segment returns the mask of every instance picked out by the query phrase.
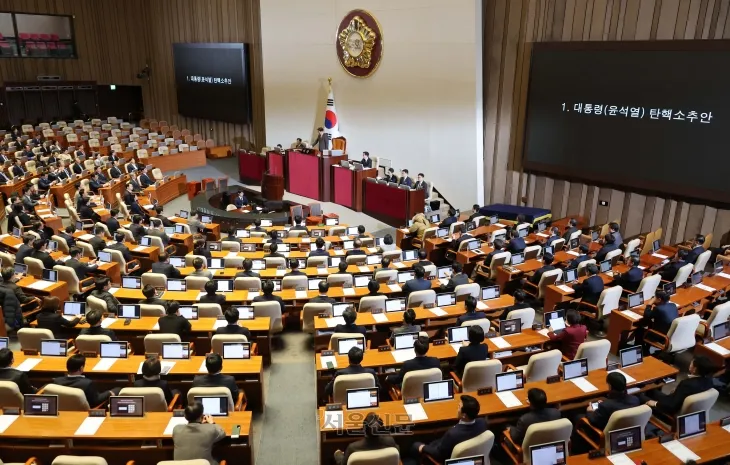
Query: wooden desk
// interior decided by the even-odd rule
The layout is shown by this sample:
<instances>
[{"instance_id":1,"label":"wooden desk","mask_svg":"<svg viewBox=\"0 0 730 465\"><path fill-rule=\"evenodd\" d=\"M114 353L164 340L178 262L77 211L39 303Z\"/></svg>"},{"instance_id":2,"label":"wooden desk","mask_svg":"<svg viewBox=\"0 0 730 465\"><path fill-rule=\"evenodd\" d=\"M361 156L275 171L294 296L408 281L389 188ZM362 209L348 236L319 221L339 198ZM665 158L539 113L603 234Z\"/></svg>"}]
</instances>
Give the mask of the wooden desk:
<instances>
[{"instance_id":1,"label":"wooden desk","mask_svg":"<svg viewBox=\"0 0 730 465\"><path fill-rule=\"evenodd\" d=\"M337 268L328 268L306 267L298 270L304 272L309 278L324 277L340 272ZM371 274L378 270L383 269L377 265L362 265L364 266L348 265L347 272L354 275L367 274ZM281 270L272 268L257 271L262 279L283 279L285 273L289 273L289 270ZM228 267L228 268L218 270L214 269L209 269L213 274L214 278L234 279L236 274L242 269ZM418 261L401 262L404 266L396 270L400 271L408 271ZM194 271L194 267L179 268L182 275L185 276L191 275Z\"/></svg>"},{"instance_id":2,"label":"wooden desk","mask_svg":"<svg viewBox=\"0 0 730 465\"><path fill-rule=\"evenodd\" d=\"M216 241L220 241L221 239L220 224L209 223L204 225L205 231L209 240ZM171 216L167 218L174 223L187 224L187 220L175 216Z\"/></svg>"},{"instance_id":3,"label":"wooden desk","mask_svg":"<svg viewBox=\"0 0 730 465\"><path fill-rule=\"evenodd\" d=\"M320 464L328 464L335 450L345 447L359 437L347 434L362 427L362 421L368 413L375 412L383 419L385 426L399 428L407 434L409 443L414 440L413 434L432 434L434 429L452 427L457 421L458 402L461 394L456 393L453 400L425 403L421 404L429 419L412 422L401 401L381 402L377 409L359 409L351 411L344 410L342 427L338 428L325 422L325 407L320 407L318 411L320 434ZM474 393L468 393L478 398L480 405L480 416L488 416L491 429L497 424L513 420L530 408L527 399L527 392L534 387L543 389L547 394L549 404L559 407L570 404L573 409L576 403L586 406L589 401L604 396L608 391L605 370L593 370L585 378L599 390L587 394L571 382L563 382L549 385L545 382L526 383L523 389L513 392L523 405L507 409L495 393L479 396ZM647 357L642 364L626 368L621 370L636 380L627 385L631 387L654 388L660 386L652 384L667 377L677 375L678 370L652 357ZM398 441L402 437L395 434L394 438Z\"/></svg>"},{"instance_id":4,"label":"wooden desk","mask_svg":"<svg viewBox=\"0 0 730 465\"><path fill-rule=\"evenodd\" d=\"M251 410L262 411L264 403L263 368L263 361L261 356L254 356L247 360L224 360L222 373L234 376L240 388L244 390ZM128 386L132 386L145 359L145 355L132 355L125 359L118 359L109 370L99 371L92 370L100 358L87 358L85 374L105 385L118 385L120 376L126 377ZM14 355L14 366L18 366L25 360L30 358L43 360L28 372L30 379L43 382L34 384L39 387L44 384L49 383L53 377L63 375L66 371L66 357L51 357L27 356L18 350ZM204 355L198 355L186 360L175 360L175 365L165 377L174 387L181 388L184 396L190 388L194 376L206 373Z\"/></svg>"},{"instance_id":5,"label":"wooden desk","mask_svg":"<svg viewBox=\"0 0 730 465\"><path fill-rule=\"evenodd\" d=\"M211 256L215 258L234 258L238 257L243 258L258 259L262 259L269 253L262 250L254 252L243 252L215 251L211 252ZM296 250L288 252L279 252L287 258L308 258L309 254L309 250ZM329 249L328 252L330 257L340 257L344 260L346 256L346 250L339 250ZM367 255L377 254L377 250L374 248L370 248L362 247L361 249L366 253L359 256L364 257ZM371 252L372 249L376 252Z\"/></svg>"},{"instance_id":6,"label":"wooden desk","mask_svg":"<svg viewBox=\"0 0 730 465\"><path fill-rule=\"evenodd\" d=\"M43 281L30 276L26 276L18 281L16 284L22 288L25 293L42 298L48 296L53 296L59 298L62 302L69 300L69 295L66 282L60 281L54 283L50 283L50 285L42 289L30 287L32 284Z\"/></svg>"},{"instance_id":7,"label":"wooden desk","mask_svg":"<svg viewBox=\"0 0 730 465\"><path fill-rule=\"evenodd\" d=\"M4 460L25 461L31 454L44 463L50 463L59 455L101 455L112 465L124 465L131 459L140 464L155 463L173 458L172 437L164 432L173 414L166 412L147 412L144 418L107 418L93 436L76 436L75 432L88 416L87 412L69 412L62 412L56 417L21 416L0 435L4 439L0 444ZM225 430L228 436L214 447L214 456L230 463L249 465L254 463L252 420L251 411L233 412L228 417L216 417L215 422ZM239 439L229 438L235 425L240 425L241 430ZM150 441L156 441L156 446L151 446Z\"/></svg>"},{"instance_id":8,"label":"wooden desk","mask_svg":"<svg viewBox=\"0 0 730 465\"><path fill-rule=\"evenodd\" d=\"M124 244L129 250L132 256L140 261L143 271L149 270L151 268L151 264L158 261L159 253L160 253L159 248L154 246L146 247L129 242L124 242ZM94 236L86 231L76 231L73 235L76 240L87 242ZM107 240L108 245L117 242L113 240Z\"/></svg>"},{"instance_id":9,"label":"wooden desk","mask_svg":"<svg viewBox=\"0 0 730 465\"><path fill-rule=\"evenodd\" d=\"M11 182L0 186L0 194L4 195L5 198L9 198L13 192L17 192L20 196L22 193L22 191L25 186L30 183L33 178L38 177L31 174L26 177L22 179L18 179L14 178Z\"/></svg>"},{"instance_id":10,"label":"wooden desk","mask_svg":"<svg viewBox=\"0 0 730 465\"><path fill-rule=\"evenodd\" d=\"M159 168L163 172L182 171L188 169L206 166L206 151L202 149L200 150L181 152L177 154L172 154L161 156L151 157L145 160L147 163L152 164L155 168Z\"/></svg>"},{"instance_id":11,"label":"wooden desk","mask_svg":"<svg viewBox=\"0 0 730 465\"><path fill-rule=\"evenodd\" d=\"M58 184L51 187L49 192L55 197L56 205L65 208L64 202L65 194L68 194L71 198L73 200L82 180L91 178L91 173L78 176L74 179L68 181L64 184Z\"/></svg>"},{"instance_id":12,"label":"wooden desk","mask_svg":"<svg viewBox=\"0 0 730 465\"><path fill-rule=\"evenodd\" d=\"M548 312L553 311L556 305L575 299L574 292L568 292L561 289L555 285L549 285L545 290L545 295L543 308ZM598 273L598 275L603 281L605 286L609 286L613 283L614 277L604 273ZM628 265L621 264L612 268L612 273L622 273L628 270ZM581 283L589 277L585 275L580 277L577 281Z\"/></svg>"},{"instance_id":13,"label":"wooden desk","mask_svg":"<svg viewBox=\"0 0 730 465\"><path fill-rule=\"evenodd\" d=\"M508 271L503 265L497 269L497 276L496 280L502 292L507 292L509 284L520 279L526 274L532 273L541 268L544 264L542 260L534 259L530 259L519 265L513 266L516 271ZM575 256L565 251L561 251L554 254L554 259L552 264L555 265L569 261L575 258Z\"/></svg>"},{"instance_id":14,"label":"wooden desk","mask_svg":"<svg viewBox=\"0 0 730 465\"><path fill-rule=\"evenodd\" d=\"M162 183L158 186L150 186L145 189L144 193L149 195L152 200L157 200L160 205L164 205L182 195L185 195L187 191L187 177L182 173L181 175L175 176L170 180Z\"/></svg>"},{"instance_id":15,"label":"wooden desk","mask_svg":"<svg viewBox=\"0 0 730 465\"><path fill-rule=\"evenodd\" d=\"M118 206L118 201L116 195L118 193L123 197L126 191L126 186L129 179L129 176L125 174L121 178L114 180L115 182L108 187L101 187L99 190L100 194L103 198L105 203L109 203L113 206Z\"/></svg>"}]
</instances>

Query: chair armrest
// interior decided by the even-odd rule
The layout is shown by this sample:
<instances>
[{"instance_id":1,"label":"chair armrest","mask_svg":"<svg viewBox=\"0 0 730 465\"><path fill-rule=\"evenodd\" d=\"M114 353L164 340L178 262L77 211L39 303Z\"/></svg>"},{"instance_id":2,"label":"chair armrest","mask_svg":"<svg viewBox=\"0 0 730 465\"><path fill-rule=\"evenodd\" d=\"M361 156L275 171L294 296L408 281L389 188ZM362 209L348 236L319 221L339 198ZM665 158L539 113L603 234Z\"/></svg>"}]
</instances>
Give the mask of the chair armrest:
<instances>
[{"instance_id":1,"label":"chair armrest","mask_svg":"<svg viewBox=\"0 0 730 465\"><path fill-rule=\"evenodd\" d=\"M454 382L457 386L460 392L462 389L462 381L460 377L453 371L450 371L450 376Z\"/></svg>"},{"instance_id":2,"label":"chair armrest","mask_svg":"<svg viewBox=\"0 0 730 465\"><path fill-rule=\"evenodd\" d=\"M39 462L38 462L36 457L30 457L25 463L25 465L38 465ZM131 461L131 465L134 465L133 461ZM130 463L126 464L129 465L130 465Z\"/></svg>"},{"instance_id":3,"label":"chair armrest","mask_svg":"<svg viewBox=\"0 0 730 465\"><path fill-rule=\"evenodd\" d=\"M141 267L139 260L135 259L126 262L127 271L126 269L127 274L128 273L135 271Z\"/></svg>"},{"instance_id":4,"label":"chair armrest","mask_svg":"<svg viewBox=\"0 0 730 465\"><path fill-rule=\"evenodd\" d=\"M95 283L95 278L91 277L87 277L79 281L79 283L80 287L84 287L90 285L94 285Z\"/></svg>"},{"instance_id":5,"label":"chair armrest","mask_svg":"<svg viewBox=\"0 0 730 465\"><path fill-rule=\"evenodd\" d=\"M399 388L395 386L391 386L391 388L389 392L392 400L396 401L397 400L401 400L401 396L402 394L400 388Z\"/></svg>"},{"instance_id":6,"label":"chair armrest","mask_svg":"<svg viewBox=\"0 0 730 465\"><path fill-rule=\"evenodd\" d=\"M180 394L174 394L174 395L171 401L168 405L168 412L172 412L177 404L178 403Z\"/></svg>"},{"instance_id":7,"label":"chair armrest","mask_svg":"<svg viewBox=\"0 0 730 465\"><path fill-rule=\"evenodd\" d=\"M524 283L526 287L528 287L532 288L536 290L538 290L538 285L535 284L529 281L527 281Z\"/></svg>"},{"instance_id":8,"label":"chair armrest","mask_svg":"<svg viewBox=\"0 0 730 465\"><path fill-rule=\"evenodd\" d=\"M712 337L712 333L709 326L705 320L700 320L699 324L703 327L702 334L704 339L705 337L709 337L710 341L714 341L714 338Z\"/></svg>"},{"instance_id":9,"label":"chair armrest","mask_svg":"<svg viewBox=\"0 0 730 465\"><path fill-rule=\"evenodd\" d=\"M669 340L667 336L657 331L652 329L648 329L646 335L652 334L656 335L659 339L665 341L660 345L659 343L649 340L645 336L644 342L648 344L661 350L665 350L668 346Z\"/></svg>"},{"instance_id":10,"label":"chair armrest","mask_svg":"<svg viewBox=\"0 0 730 465\"><path fill-rule=\"evenodd\" d=\"M93 409L105 409L106 407L107 401L105 401L100 404L94 407L91 408Z\"/></svg>"},{"instance_id":11,"label":"chair armrest","mask_svg":"<svg viewBox=\"0 0 730 465\"><path fill-rule=\"evenodd\" d=\"M602 448L601 446L605 441L605 437L603 432L597 429L591 425L587 418L581 418L576 425L576 432L592 447L597 450ZM598 440L596 441L594 440L597 435Z\"/></svg>"},{"instance_id":12,"label":"chair armrest","mask_svg":"<svg viewBox=\"0 0 730 465\"><path fill-rule=\"evenodd\" d=\"M34 296L33 295L33 299L29 301L24 304L21 304L21 308L25 308L35 303L40 302L40 300L38 297Z\"/></svg>"},{"instance_id":13,"label":"chair armrest","mask_svg":"<svg viewBox=\"0 0 730 465\"><path fill-rule=\"evenodd\" d=\"M505 366L504 364L503 372L514 371L516 371L516 367L514 365L510 364L506 364Z\"/></svg>"},{"instance_id":14,"label":"chair armrest","mask_svg":"<svg viewBox=\"0 0 730 465\"><path fill-rule=\"evenodd\" d=\"M171 255L175 253L177 249L175 245L173 244L171 244L164 248L165 252L169 255Z\"/></svg>"},{"instance_id":15,"label":"chair armrest","mask_svg":"<svg viewBox=\"0 0 730 465\"><path fill-rule=\"evenodd\" d=\"M195 353L195 344L194 342L190 342L190 347L191 355L194 355Z\"/></svg>"},{"instance_id":16,"label":"chair armrest","mask_svg":"<svg viewBox=\"0 0 730 465\"><path fill-rule=\"evenodd\" d=\"M565 362L571 361L571 359L567 358L564 354L562 357L562 361Z\"/></svg>"},{"instance_id":17,"label":"chair armrest","mask_svg":"<svg viewBox=\"0 0 730 465\"><path fill-rule=\"evenodd\" d=\"M522 463L523 455L523 451L522 447L516 444L511 437L508 427L503 433L502 447L514 464Z\"/></svg>"},{"instance_id":18,"label":"chair armrest","mask_svg":"<svg viewBox=\"0 0 730 465\"><path fill-rule=\"evenodd\" d=\"M251 351L252 355L258 355L258 344L254 342L255 343L251 343Z\"/></svg>"},{"instance_id":19,"label":"chair armrest","mask_svg":"<svg viewBox=\"0 0 730 465\"><path fill-rule=\"evenodd\" d=\"M239 394L234 409L237 411L242 411L246 409L247 403L244 392L241 390L239 390Z\"/></svg>"},{"instance_id":20,"label":"chair armrest","mask_svg":"<svg viewBox=\"0 0 730 465\"><path fill-rule=\"evenodd\" d=\"M442 465L442 462L437 461L437 460L428 454L424 453L421 457L421 462L419 463L423 464Z\"/></svg>"},{"instance_id":21,"label":"chair armrest","mask_svg":"<svg viewBox=\"0 0 730 465\"><path fill-rule=\"evenodd\" d=\"M661 420L655 417L655 416L651 416L649 420L650 423L658 428L664 432L664 433L668 434L672 432L672 428L670 427Z\"/></svg>"}]
</instances>

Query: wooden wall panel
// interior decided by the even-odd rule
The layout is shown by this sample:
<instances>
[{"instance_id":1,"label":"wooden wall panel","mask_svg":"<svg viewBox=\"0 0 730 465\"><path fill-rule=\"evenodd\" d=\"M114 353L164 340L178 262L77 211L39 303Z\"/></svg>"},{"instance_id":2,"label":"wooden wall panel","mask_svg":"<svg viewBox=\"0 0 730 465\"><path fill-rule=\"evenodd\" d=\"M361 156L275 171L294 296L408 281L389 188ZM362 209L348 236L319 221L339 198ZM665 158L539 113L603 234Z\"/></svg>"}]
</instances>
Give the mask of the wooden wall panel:
<instances>
[{"instance_id":1,"label":"wooden wall panel","mask_svg":"<svg viewBox=\"0 0 730 465\"><path fill-rule=\"evenodd\" d=\"M625 236L646 232L662 227L664 240L668 242L683 240L697 233L713 233L713 245L730 242L730 211L688 203L667 197L658 197L622 191L602 186L587 185L536 175L524 176L522 172L523 135L531 43L545 41L630 40L681 40L730 38L730 0L483 0L484 152L484 194L486 203L517 202L525 195L527 205L552 209L555 216L582 215L596 225L617 219L622 220ZM608 207L599 206L601 199L609 202Z\"/></svg>"},{"instance_id":2,"label":"wooden wall panel","mask_svg":"<svg viewBox=\"0 0 730 465\"><path fill-rule=\"evenodd\" d=\"M0 59L0 85L5 81L34 81L38 75L60 75L65 80L83 80L96 81L100 84L142 85L146 116L169 122L214 139L218 142L248 148L264 146L265 125L259 0L135 0L113 1L85 0L3 0L0 10L36 13L67 14L73 15L78 59ZM240 125L183 117L177 114L172 45L177 42L249 42L251 76L253 125ZM148 63L152 70L150 81L140 81L135 77Z\"/></svg>"}]
</instances>

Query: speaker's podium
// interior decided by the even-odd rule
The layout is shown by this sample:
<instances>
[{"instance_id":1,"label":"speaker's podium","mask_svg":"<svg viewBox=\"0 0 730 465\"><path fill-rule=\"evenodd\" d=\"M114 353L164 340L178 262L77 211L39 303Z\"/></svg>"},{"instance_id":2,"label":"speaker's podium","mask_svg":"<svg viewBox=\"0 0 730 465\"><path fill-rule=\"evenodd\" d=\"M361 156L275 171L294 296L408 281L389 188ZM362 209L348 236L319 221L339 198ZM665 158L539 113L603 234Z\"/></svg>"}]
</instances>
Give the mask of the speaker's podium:
<instances>
[{"instance_id":1,"label":"speaker's podium","mask_svg":"<svg viewBox=\"0 0 730 465\"><path fill-rule=\"evenodd\" d=\"M339 165L334 165L332 168L333 185L332 190L332 201L337 204L350 208L356 211L362 211L363 185L365 178L375 178L377 174L377 168L362 169L362 164L355 162L349 162L344 161Z\"/></svg>"},{"instance_id":2,"label":"speaker's podium","mask_svg":"<svg viewBox=\"0 0 730 465\"><path fill-rule=\"evenodd\" d=\"M324 151L321 155L316 149L300 149L287 151L286 174L287 191L291 193L325 202L331 201L332 172L331 167L348 158L341 150Z\"/></svg>"}]
</instances>

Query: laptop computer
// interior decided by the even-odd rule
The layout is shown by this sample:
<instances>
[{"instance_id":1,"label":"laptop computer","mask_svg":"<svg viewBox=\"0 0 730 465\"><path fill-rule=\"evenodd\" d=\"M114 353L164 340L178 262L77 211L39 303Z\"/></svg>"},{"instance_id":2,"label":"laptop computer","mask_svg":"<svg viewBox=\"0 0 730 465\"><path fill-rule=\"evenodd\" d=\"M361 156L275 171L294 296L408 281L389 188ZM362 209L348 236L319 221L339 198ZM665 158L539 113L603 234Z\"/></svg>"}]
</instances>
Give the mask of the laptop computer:
<instances>
[{"instance_id":1,"label":"laptop computer","mask_svg":"<svg viewBox=\"0 0 730 465\"><path fill-rule=\"evenodd\" d=\"M514 334L517 334L521 332L521 319L517 318L513 319L500 321L500 336L506 336Z\"/></svg>"},{"instance_id":2,"label":"laptop computer","mask_svg":"<svg viewBox=\"0 0 730 465\"><path fill-rule=\"evenodd\" d=\"M166 283L166 291L176 291L185 292L187 288L187 282L182 279L168 279Z\"/></svg>"},{"instance_id":3,"label":"laptop computer","mask_svg":"<svg viewBox=\"0 0 730 465\"><path fill-rule=\"evenodd\" d=\"M373 254L375 255L370 255L366 256L366 265L377 265L381 263L382 259L382 255L378 254Z\"/></svg>"},{"instance_id":4,"label":"laptop computer","mask_svg":"<svg viewBox=\"0 0 730 465\"><path fill-rule=\"evenodd\" d=\"M588 374L588 365L587 358L583 358L567 362L563 362L563 366L564 380L568 380L585 376Z\"/></svg>"},{"instance_id":5,"label":"laptop computer","mask_svg":"<svg viewBox=\"0 0 730 465\"><path fill-rule=\"evenodd\" d=\"M565 314L564 310L555 310L557 311L549 312L545 312L543 321L547 323L547 326L551 327L554 333L555 331L556 333L565 329L565 319L564 321Z\"/></svg>"},{"instance_id":6,"label":"laptop computer","mask_svg":"<svg viewBox=\"0 0 730 465\"><path fill-rule=\"evenodd\" d=\"M149 237L143 236L145 237L141 237L139 241L140 246L148 247L152 245L151 242L151 238Z\"/></svg>"},{"instance_id":7,"label":"laptop computer","mask_svg":"<svg viewBox=\"0 0 730 465\"><path fill-rule=\"evenodd\" d=\"M418 332L410 332L406 333L402 333L394 336L394 350L408 349L412 349L416 340L418 339Z\"/></svg>"},{"instance_id":8,"label":"laptop computer","mask_svg":"<svg viewBox=\"0 0 730 465\"><path fill-rule=\"evenodd\" d=\"M0 349L7 348L8 348L9 344L9 338L7 337L0 337Z\"/></svg>"},{"instance_id":9,"label":"laptop computer","mask_svg":"<svg viewBox=\"0 0 730 465\"><path fill-rule=\"evenodd\" d=\"M436 232L436 237L439 238L443 238L447 236L448 234L449 229L447 228L438 228Z\"/></svg>"},{"instance_id":10,"label":"laptop computer","mask_svg":"<svg viewBox=\"0 0 730 465\"><path fill-rule=\"evenodd\" d=\"M128 358L128 343L125 341L100 341L100 347L99 354L101 358L113 358L115 359Z\"/></svg>"},{"instance_id":11,"label":"laptop computer","mask_svg":"<svg viewBox=\"0 0 730 465\"><path fill-rule=\"evenodd\" d=\"M110 417L137 417L139 418L144 417L145 410L144 405L144 396L110 396Z\"/></svg>"},{"instance_id":12,"label":"laptop computer","mask_svg":"<svg viewBox=\"0 0 730 465\"><path fill-rule=\"evenodd\" d=\"M251 320L255 319L254 306L244 305L242 306L233 306L232 308L238 311L239 320Z\"/></svg>"},{"instance_id":13,"label":"laptop computer","mask_svg":"<svg viewBox=\"0 0 730 465\"><path fill-rule=\"evenodd\" d=\"M54 270L47 269L43 269L42 272L42 280L52 282L58 282L58 272Z\"/></svg>"},{"instance_id":14,"label":"laptop computer","mask_svg":"<svg viewBox=\"0 0 730 465\"><path fill-rule=\"evenodd\" d=\"M57 356L66 357L67 355L68 345L66 340L58 339L41 340L40 356Z\"/></svg>"},{"instance_id":15,"label":"laptop computer","mask_svg":"<svg viewBox=\"0 0 730 465\"><path fill-rule=\"evenodd\" d=\"M409 261L416 260L417 258L417 251L415 250L404 250L406 251L402 251L402 260L405 261Z\"/></svg>"},{"instance_id":16,"label":"laptop computer","mask_svg":"<svg viewBox=\"0 0 730 465\"><path fill-rule=\"evenodd\" d=\"M619 351L619 358L621 363L621 367L624 368L639 364L643 362L643 357L642 350L641 346L633 346Z\"/></svg>"},{"instance_id":17,"label":"laptop computer","mask_svg":"<svg viewBox=\"0 0 730 465\"><path fill-rule=\"evenodd\" d=\"M694 273L691 276L691 285L695 286L701 283L702 281L702 273L703 272L699 271Z\"/></svg>"},{"instance_id":18,"label":"laptop computer","mask_svg":"<svg viewBox=\"0 0 730 465\"><path fill-rule=\"evenodd\" d=\"M181 256L171 256L169 259L170 264L175 267L177 268L181 268L185 267L185 258Z\"/></svg>"},{"instance_id":19,"label":"laptop computer","mask_svg":"<svg viewBox=\"0 0 730 465\"><path fill-rule=\"evenodd\" d=\"M250 236L250 231L246 229L236 229L235 232L235 237L240 238L249 238Z\"/></svg>"},{"instance_id":20,"label":"laptop computer","mask_svg":"<svg viewBox=\"0 0 730 465\"><path fill-rule=\"evenodd\" d=\"M23 414L26 416L58 416L58 395L50 395L26 394L24 395L23 410Z\"/></svg>"},{"instance_id":21,"label":"laptop computer","mask_svg":"<svg viewBox=\"0 0 730 465\"><path fill-rule=\"evenodd\" d=\"M326 280L319 278L312 278L308 279L308 290L318 290L319 288L319 284L324 281L326 281Z\"/></svg>"},{"instance_id":22,"label":"laptop computer","mask_svg":"<svg viewBox=\"0 0 730 465\"><path fill-rule=\"evenodd\" d=\"M444 465L484 465L485 461L484 456L470 456L466 457L451 459L447 459L444 463Z\"/></svg>"},{"instance_id":23,"label":"laptop computer","mask_svg":"<svg viewBox=\"0 0 730 465\"><path fill-rule=\"evenodd\" d=\"M352 303L345 302L343 303L338 303L332 304L333 314L334 317L341 317L346 310L350 308L354 308Z\"/></svg>"},{"instance_id":24,"label":"laptop computer","mask_svg":"<svg viewBox=\"0 0 730 465\"><path fill-rule=\"evenodd\" d=\"M386 299L385 306L386 312L396 312L405 311L405 298L395 298L393 299Z\"/></svg>"},{"instance_id":25,"label":"laptop computer","mask_svg":"<svg viewBox=\"0 0 730 465\"><path fill-rule=\"evenodd\" d=\"M180 360L189 359L190 355L190 342L162 342L162 358L168 360Z\"/></svg>"},{"instance_id":26,"label":"laptop computer","mask_svg":"<svg viewBox=\"0 0 730 465\"><path fill-rule=\"evenodd\" d=\"M529 228L523 228L518 230L518 236L521 238L523 238L527 236L529 232Z\"/></svg>"},{"instance_id":27,"label":"laptop computer","mask_svg":"<svg viewBox=\"0 0 730 465\"><path fill-rule=\"evenodd\" d=\"M198 311L197 307L193 306L181 306L180 305L179 310L180 315L189 320L197 320L198 318Z\"/></svg>"},{"instance_id":28,"label":"laptop computer","mask_svg":"<svg viewBox=\"0 0 730 465\"><path fill-rule=\"evenodd\" d=\"M452 379L439 381L429 382L423 382L424 402L430 402L454 399L454 383Z\"/></svg>"},{"instance_id":29,"label":"laptop computer","mask_svg":"<svg viewBox=\"0 0 730 465\"><path fill-rule=\"evenodd\" d=\"M456 303L456 297L455 293L452 292L448 293L436 294L436 305L439 307L455 305Z\"/></svg>"},{"instance_id":30,"label":"laptop computer","mask_svg":"<svg viewBox=\"0 0 730 465\"><path fill-rule=\"evenodd\" d=\"M664 292L665 292L670 296L672 296L676 294L676 282L672 281L673 282L666 283L663 287Z\"/></svg>"},{"instance_id":31,"label":"laptop computer","mask_svg":"<svg viewBox=\"0 0 730 465\"><path fill-rule=\"evenodd\" d=\"M440 221L440 214L433 214L429 216L429 220L433 223L439 223Z\"/></svg>"},{"instance_id":32,"label":"laptop computer","mask_svg":"<svg viewBox=\"0 0 730 465\"><path fill-rule=\"evenodd\" d=\"M643 292L636 292L638 293L630 294L628 296L628 308L634 308L640 306L644 304L644 299Z\"/></svg>"},{"instance_id":33,"label":"laptop computer","mask_svg":"<svg viewBox=\"0 0 730 465\"><path fill-rule=\"evenodd\" d=\"M186 232L185 225L180 224L176 224L174 227L174 230L175 234L185 234Z\"/></svg>"},{"instance_id":34,"label":"laptop computer","mask_svg":"<svg viewBox=\"0 0 730 465\"><path fill-rule=\"evenodd\" d=\"M122 277L122 288L129 289L141 289L141 278L139 277Z\"/></svg>"},{"instance_id":35,"label":"laptop computer","mask_svg":"<svg viewBox=\"0 0 730 465\"><path fill-rule=\"evenodd\" d=\"M228 416L229 412L228 403L228 396L195 396L194 400L199 402L203 405L204 413L205 415L218 416Z\"/></svg>"},{"instance_id":36,"label":"laptop computer","mask_svg":"<svg viewBox=\"0 0 730 465\"><path fill-rule=\"evenodd\" d=\"M678 432L677 439L681 440L698 435L702 434L706 432L706 417L707 411L699 411L683 415L677 416L677 427L676 431Z\"/></svg>"},{"instance_id":37,"label":"laptop computer","mask_svg":"<svg viewBox=\"0 0 730 465\"><path fill-rule=\"evenodd\" d=\"M578 273L577 268L573 268L565 270L565 282L568 283L572 283L577 281L577 275Z\"/></svg>"},{"instance_id":38,"label":"laptop computer","mask_svg":"<svg viewBox=\"0 0 730 465\"><path fill-rule=\"evenodd\" d=\"M641 449L641 434L642 426L632 426L634 427L625 428L609 432L609 442L610 448L609 455L624 454L631 452L636 451Z\"/></svg>"},{"instance_id":39,"label":"laptop computer","mask_svg":"<svg viewBox=\"0 0 730 465\"><path fill-rule=\"evenodd\" d=\"M210 258L208 261L208 268L211 269L224 269L224 260L221 258Z\"/></svg>"},{"instance_id":40,"label":"laptop computer","mask_svg":"<svg viewBox=\"0 0 730 465\"><path fill-rule=\"evenodd\" d=\"M715 342L723 339L730 335L730 321L726 321L712 326L712 336Z\"/></svg>"},{"instance_id":41,"label":"laptop computer","mask_svg":"<svg viewBox=\"0 0 730 465\"><path fill-rule=\"evenodd\" d=\"M112 256L111 252L104 251L100 251L96 254L100 262L105 263L111 263L112 261Z\"/></svg>"},{"instance_id":42,"label":"laptop computer","mask_svg":"<svg viewBox=\"0 0 730 465\"><path fill-rule=\"evenodd\" d=\"M612 270L612 264L611 260L605 260L601 262L600 261L599 267L600 265L600 272L602 273L606 273Z\"/></svg>"},{"instance_id":43,"label":"laptop computer","mask_svg":"<svg viewBox=\"0 0 730 465\"><path fill-rule=\"evenodd\" d=\"M449 343L457 343L469 340L468 339L468 332L469 326L460 326L456 327L452 327L448 328L448 337Z\"/></svg>"},{"instance_id":44,"label":"laptop computer","mask_svg":"<svg viewBox=\"0 0 730 465\"><path fill-rule=\"evenodd\" d=\"M508 372L496 374L496 391L499 392L509 391L522 389L524 386L524 378L522 370L517 370Z\"/></svg>"},{"instance_id":45,"label":"laptop computer","mask_svg":"<svg viewBox=\"0 0 730 465\"><path fill-rule=\"evenodd\" d=\"M566 465L566 452L567 448L564 440L559 442L548 443L532 446L530 448L531 465Z\"/></svg>"},{"instance_id":46,"label":"laptop computer","mask_svg":"<svg viewBox=\"0 0 730 465\"><path fill-rule=\"evenodd\" d=\"M234 279L224 279L220 280L215 281L217 285L217 292L233 292L234 283Z\"/></svg>"},{"instance_id":47,"label":"laptop computer","mask_svg":"<svg viewBox=\"0 0 730 465\"><path fill-rule=\"evenodd\" d=\"M79 317L85 315L85 302L65 301L63 307L63 315L68 317L73 318Z\"/></svg>"},{"instance_id":48,"label":"laptop computer","mask_svg":"<svg viewBox=\"0 0 730 465\"><path fill-rule=\"evenodd\" d=\"M14 263L14 272L19 275L26 276L27 272L28 266L24 264L20 264L16 263L15 265Z\"/></svg>"},{"instance_id":49,"label":"laptop computer","mask_svg":"<svg viewBox=\"0 0 730 465\"><path fill-rule=\"evenodd\" d=\"M124 305L119 306L119 317L122 318L137 319L141 318L141 309L140 305L126 304L122 304Z\"/></svg>"},{"instance_id":50,"label":"laptop computer","mask_svg":"<svg viewBox=\"0 0 730 465\"><path fill-rule=\"evenodd\" d=\"M367 287L369 283L369 282L373 277L373 275L358 275L354 276L354 287Z\"/></svg>"},{"instance_id":51,"label":"laptop computer","mask_svg":"<svg viewBox=\"0 0 730 465\"><path fill-rule=\"evenodd\" d=\"M361 388L359 389L347 389L346 394L346 406L348 410L367 408L377 408L379 404L378 388Z\"/></svg>"},{"instance_id":52,"label":"laptop computer","mask_svg":"<svg viewBox=\"0 0 730 465\"><path fill-rule=\"evenodd\" d=\"M354 236L359 234L358 227L359 226L352 226L346 228L346 235L349 236Z\"/></svg>"},{"instance_id":53,"label":"laptop computer","mask_svg":"<svg viewBox=\"0 0 730 465\"><path fill-rule=\"evenodd\" d=\"M222 347L222 359L250 359L250 343L246 342L223 342Z\"/></svg>"},{"instance_id":54,"label":"laptop computer","mask_svg":"<svg viewBox=\"0 0 730 465\"><path fill-rule=\"evenodd\" d=\"M397 274L397 278L398 282L399 283L403 284L410 280L415 279L415 272L411 271L407 271L405 272L401 272Z\"/></svg>"},{"instance_id":55,"label":"laptop computer","mask_svg":"<svg viewBox=\"0 0 730 465\"><path fill-rule=\"evenodd\" d=\"M481 287L481 300L488 300L495 299L500 297L500 290L499 286L490 286L486 287Z\"/></svg>"},{"instance_id":56,"label":"laptop computer","mask_svg":"<svg viewBox=\"0 0 730 465\"><path fill-rule=\"evenodd\" d=\"M450 266L443 266L437 268L437 277L440 279L447 279L447 273L452 271L452 267Z\"/></svg>"},{"instance_id":57,"label":"laptop computer","mask_svg":"<svg viewBox=\"0 0 730 465\"><path fill-rule=\"evenodd\" d=\"M520 253L521 254L515 254L511 255L510 265L514 266L519 265L523 263L524 263L524 254Z\"/></svg>"}]
</instances>

